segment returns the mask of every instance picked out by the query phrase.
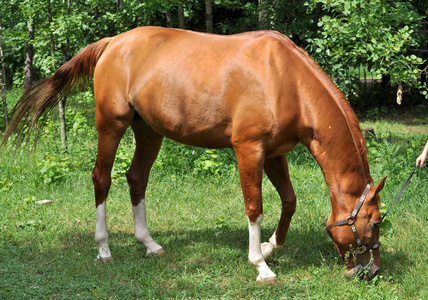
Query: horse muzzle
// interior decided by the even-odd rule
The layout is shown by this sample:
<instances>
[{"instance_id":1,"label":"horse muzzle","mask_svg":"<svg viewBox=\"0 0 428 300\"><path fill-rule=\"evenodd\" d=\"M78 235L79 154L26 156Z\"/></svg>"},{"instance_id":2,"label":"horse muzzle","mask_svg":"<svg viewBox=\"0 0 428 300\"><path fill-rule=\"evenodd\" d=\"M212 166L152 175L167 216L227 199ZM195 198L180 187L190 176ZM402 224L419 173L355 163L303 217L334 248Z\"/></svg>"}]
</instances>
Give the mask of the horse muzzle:
<instances>
[{"instance_id":1,"label":"horse muzzle","mask_svg":"<svg viewBox=\"0 0 428 300\"><path fill-rule=\"evenodd\" d=\"M370 281L377 276L379 269L379 267L373 264L374 265L369 266L365 266L359 265L349 270L345 271L345 276L349 279L355 278L357 277L363 279L361 278L366 278L368 282L369 281Z\"/></svg>"}]
</instances>

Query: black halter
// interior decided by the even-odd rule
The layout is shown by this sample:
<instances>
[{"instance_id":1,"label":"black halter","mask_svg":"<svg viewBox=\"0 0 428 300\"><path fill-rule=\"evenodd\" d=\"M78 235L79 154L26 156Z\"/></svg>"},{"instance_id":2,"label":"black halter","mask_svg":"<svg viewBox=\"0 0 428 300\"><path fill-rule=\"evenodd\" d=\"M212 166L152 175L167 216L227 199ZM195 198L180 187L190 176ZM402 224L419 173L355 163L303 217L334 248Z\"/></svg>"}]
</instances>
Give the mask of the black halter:
<instances>
[{"instance_id":1,"label":"black halter","mask_svg":"<svg viewBox=\"0 0 428 300\"><path fill-rule=\"evenodd\" d=\"M364 202L366 198L370 188L370 184L367 185L364 191L350 215L347 219L335 222L329 225L326 229L328 231L333 227L346 225L350 226L355 238L358 247L354 250L350 249L352 256L356 257L355 256L364 252L376 249L380 247L380 242L375 244L366 246L362 244L362 242L355 226L355 219ZM346 259L348 255L345 256L341 254L342 258Z\"/></svg>"}]
</instances>

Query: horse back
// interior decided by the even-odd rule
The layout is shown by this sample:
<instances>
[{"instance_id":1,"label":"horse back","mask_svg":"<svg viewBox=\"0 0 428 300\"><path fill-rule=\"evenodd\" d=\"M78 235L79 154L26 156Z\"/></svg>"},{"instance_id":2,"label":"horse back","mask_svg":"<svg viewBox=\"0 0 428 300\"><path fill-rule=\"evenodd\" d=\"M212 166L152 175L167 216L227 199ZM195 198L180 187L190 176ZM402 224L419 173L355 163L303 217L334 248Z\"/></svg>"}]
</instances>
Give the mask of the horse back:
<instances>
[{"instance_id":1,"label":"horse back","mask_svg":"<svg viewBox=\"0 0 428 300\"><path fill-rule=\"evenodd\" d=\"M274 143L278 139L289 138L294 146L296 137L292 130L288 130L288 136L284 136L283 128L295 122L299 114L298 103L293 104L283 97L286 93L289 100L299 92L294 75L299 64L295 60L301 55L297 47L284 36L276 32L264 31L253 32L229 36L221 36L180 30L151 27L142 27L117 36L111 42L97 65L94 76L94 81L97 109L124 114L127 109L133 109L155 130L167 137L189 145L214 148L231 147L233 143L250 139L263 140L265 144Z\"/></svg>"}]
</instances>

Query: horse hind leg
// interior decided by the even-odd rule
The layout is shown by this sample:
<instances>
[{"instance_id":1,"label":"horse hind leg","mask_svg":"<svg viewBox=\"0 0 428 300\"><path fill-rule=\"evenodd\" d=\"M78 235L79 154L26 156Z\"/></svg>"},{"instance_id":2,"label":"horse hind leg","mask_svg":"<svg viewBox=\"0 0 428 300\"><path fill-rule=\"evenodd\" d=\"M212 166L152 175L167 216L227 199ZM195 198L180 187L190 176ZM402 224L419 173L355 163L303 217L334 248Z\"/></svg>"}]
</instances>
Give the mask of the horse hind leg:
<instances>
[{"instance_id":1,"label":"horse hind leg","mask_svg":"<svg viewBox=\"0 0 428 300\"><path fill-rule=\"evenodd\" d=\"M271 237L268 242L263 243L261 246L263 255L266 260L270 259L274 253L282 249L284 244L286 235L288 231L289 225L296 208L296 197L290 180L286 156L285 155L268 159L265 160L264 170L268 177L278 192L280 196L282 204L282 211L279 223L277 229Z\"/></svg>"},{"instance_id":2,"label":"horse hind leg","mask_svg":"<svg viewBox=\"0 0 428 300\"><path fill-rule=\"evenodd\" d=\"M94 187L96 208L96 217L95 240L98 245L99 253L98 258L105 262L111 260L112 257L108 241L108 235L106 221L106 201L111 184L111 172L117 148L120 141L125 131L126 127L115 130L111 129L107 132L102 130L98 130L98 152L95 166L92 175Z\"/></svg>"},{"instance_id":3,"label":"horse hind leg","mask_svg":"<svg viewBox=\"0 0 428 300\"><path fill-rule=\"evenodd\" d=\"M163 138L164 137L155 132L140 118L137 116L131 124L135 136L136 148L133 160L127 174L127 178L130 190L131 200L133 207L135 235L136 241L147 248L146 256L157 256L165 254L164 249L154 241L149 232L147 224L145 204L145 193L151 168L159 152Z\"/></svg>"},{"instance_id":4,"label":"horse hind leg","mask_svg":"<svg viewBox=\"0 0 428 300\"><path fill-rule=\"evenodd\" d=\"M99 254L98 258L105 262L112 258L108 240L108 235L106 221L106 201L111 184L111 173L118 145L126 130L133 118L134 112L125 101L121 101L119 97L114 98L117 101L112 101L111 95L113 94L110 90L106 91L106 85L97 85L97 81L94 79L96 109L96 125L98 133L98 151L95 165L92 176L94 186L96 210L96 218L95 239L98 245ZM119 95L117 90L115 94Z\"/></svg>"}]
</instances>

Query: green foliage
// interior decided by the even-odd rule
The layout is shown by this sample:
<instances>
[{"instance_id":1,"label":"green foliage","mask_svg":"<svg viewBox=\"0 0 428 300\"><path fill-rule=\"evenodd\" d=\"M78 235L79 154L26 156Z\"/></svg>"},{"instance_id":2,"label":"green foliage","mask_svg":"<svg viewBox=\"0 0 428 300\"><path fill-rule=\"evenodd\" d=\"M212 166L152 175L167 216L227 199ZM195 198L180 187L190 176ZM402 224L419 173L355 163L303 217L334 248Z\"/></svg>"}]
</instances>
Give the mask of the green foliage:
<instances>
[{"instance_id":1,"label":"green foliage","mask_svg":"<svg viewBox=\"0 0 428 300\"><path fill-rule=\"evenodd\" d=\"M45 229L46 227L39 218L39 220L34 220L30 219L24 223L18 223L18 228L21 230L36 230L41 231Z\"/></svg>"},{"instance_id":2,"label":"green foliage","mask_svg":"<svg viewBox=\"0 0 428 300\"><path fill-rule=\"evenodd\" d=\"M40 181L44 184L51 184L58 183L62 181L66 178L67 174L70 170L69 167L69 163L67 158L63 158L59 159L51 155L48 155L44 158L39 160L37 164L38 172L40 177Z\"/></svg>"},{"instance_id":3,"label":"green foliage","mask_svg":"<svg viewBox=\"0 0 428 300\"><path fill-rule=\"evenodd\" d=\"M12 183L6 178L1 178L0 181L0 190L1 192L5 192L9 191L12 187Z\"/></svg>"},{"instance_id":4,"label":"green foliage","mask_svg":"<svg viewBox=\"0 0 428 300\"><path fill-rule=\"evenodd\" d=\"M191 173L197 176L209 176L213 179L231 175L235 173L237 169L235 155L232 149L204 149L181 145L173 141L166 139L164 142L158 157L153 167L164 172L176 174Z\"/></svg>"},{"instance_id":5,"label":"green foliage","mask_svg":"<svg viewBox=\"0 0 428 300\"><path fill-rule=\"evenodd\" d=\"M120 145L119 146L116 154L114 166L112 172L112 178L115 179L120 179L121 181L125 181L126 179L125 175L130 166L132 161L133 153L131 145L129 143L127 144L123 142L122 141Z\"/></svg>"},{"instance_id":6,"label":"green foliage","mask_svg":"<svg viewBox=\"0 0 428 300\"><path fill-rule=\"evenodd\" d=\"M323 0L312 1L312 5L322 4L325 13L317 24L322 28L320 37L311 39L311 52L315 52L319 62L330 76L337 78L349 78L349 67L362 64L377 76L390 75L392 83L403 82L411 84L420 74L419 66L423 63L423 59L410 52L409 49L418 47L419 42L415 34L422 19L408 2L398 1L394 2L383 0L366 1L358 0L341 0L337 1ZM339 86L348 94L356 89L351 81L339 81Z\"/></svg>"},{"instance_id":7,"label":"green foliage","mask_svg":"<svg viewBox=\"0 0 428 300\"><path fill-rule=\"evenodd\" d=\"M237 169L236 159L234 153L231 149L218 150L212 149L207 149L196 159L194 163L195 167L193 171L196 175L209 176L217 175L218 176L226 175L231 173L235 173Z\"/></svg>"},{"instance_id":8,"label":"green foliage","mask_svg":"<svg viewBox=\"0 0 428 300\"><path fill-rule=\"evenodd\" d=\"M376 77L383 75L391 75L392 83L402 81L411 84L420 72L418 68L423 68L422 62L428 57L421 56L424 52L418 50L426 48L425 30L426 26L425 17L426 3L422 1L392 1L380 0L370 1L354 0L350 1L310 0L304 1L274 0L254 1L226 0L228 1L213 1L214 33L229 34L266 28L278 30L288 35L300 46L304 47L327 72L330 76L337 78L339 87L354 101L356 97L360 97L357 76L352 71L362 66ZM96 0L72 2L70 12L67 6L67 1L51 1L52 21L49 26L47 15L47 2L34 0L12 1L1 0L1 10L3 27L5 59L9 86L23 86L24 44L28 42L27 31L27 23L34 23L35 39L31 42L34 46L35 52L34 63L36 80L51 75L56 68L88 44L107 36L112 36L139 26L166 26L165 11L170 10L173 27L178 27L177 4L183 5L188 29L199 31L205 31L205 1L142 1L138 0L116 1ZM267 11L267 19L265 24L259 23L259 10ZM55 54L52 58L50 39L51 33L55 43ZM427 88L421 88L421 94L428 96ZM377 96L366 101L379 101Z\"/></svg>"},{"instance_id":9,"label":"green foliage","mask_svg":"<svg viewBox=\"0 0 428 300\"><path fill-rule=\"evenodd\" d=\"M423 144L423 141L428 139L428 137L421 136L416 139L414 136L409 136L406 134L402 134L398 135L387 131L375 137L367 137L366 142L368 150L369 159L378 162L381 167L381 172L389 175L389 181L393 181L397 184L410 173L414 166L414 161L423 149L420 145ZM412 165L408 163L412 161Z\"/></svg>"}]
</instances>

